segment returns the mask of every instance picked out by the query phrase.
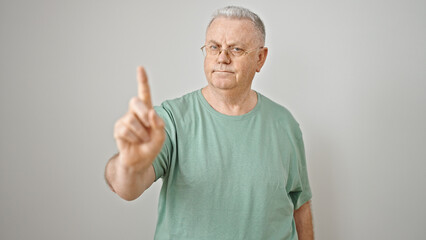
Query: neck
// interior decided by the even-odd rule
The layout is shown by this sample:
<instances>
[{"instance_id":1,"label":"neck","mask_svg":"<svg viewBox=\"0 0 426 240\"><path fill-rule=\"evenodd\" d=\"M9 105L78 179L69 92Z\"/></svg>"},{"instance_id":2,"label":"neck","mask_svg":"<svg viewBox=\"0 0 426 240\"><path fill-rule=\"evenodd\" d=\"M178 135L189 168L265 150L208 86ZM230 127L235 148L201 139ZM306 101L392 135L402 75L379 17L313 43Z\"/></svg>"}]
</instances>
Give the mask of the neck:
<instances>
[{"instance_id":1,"label":"neck","mask_svg":"<svg viewBox=\"0 0 426 240\"><path fill-rule=\"evenodd\" d=\"M207 102L217 111L223 114L232 116L241 115L245 114L249 112L256 106L257 102L257 93L249 88L241 91L226 90L214 88L209 85L202 89L202 93Z\"/></svg>"}]
</instances>

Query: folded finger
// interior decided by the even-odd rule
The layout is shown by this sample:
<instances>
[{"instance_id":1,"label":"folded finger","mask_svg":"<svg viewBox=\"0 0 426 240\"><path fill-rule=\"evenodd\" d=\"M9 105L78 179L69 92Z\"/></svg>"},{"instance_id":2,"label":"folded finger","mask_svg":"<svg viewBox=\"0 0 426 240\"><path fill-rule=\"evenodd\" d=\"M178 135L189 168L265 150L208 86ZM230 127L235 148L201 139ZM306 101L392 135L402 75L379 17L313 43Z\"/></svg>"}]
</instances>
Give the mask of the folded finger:
<instances>
[{"instance_id":1,"label":"folded finger","mask_svg":"<svg viewBox=\"0 0 426 240\"><path fill-rule=\"evenodd\" d=\"M147 131L140 121L139 120L137 116L130 112L124 116L123 119L123 124L125 124L133 134L137 136L140 140L145 141L149 141L149 136Z\"/></svg>"},{"instance_id":2,"label":"folded finger","mask_svg":"<svg viewBox=\"0 0 426 240\"><path fill-rule=\"evenodd\" d=\"M123 140L132 143L136 143L141 142L141 139L129 129L129 127L121 121L119 121L115 126L114 133L114 137L117 139Z\"/></svg>"},{"instance_id":3,"label":"folded finger","mask_svg":"<svg viewBox=\"0 0 426 240\"><path fill-rule=\"evenodd\" d=\"M150 124L148 115L149 111L149 107L141 100L137 97L135 97L131 99L129 103L129 111L134 113L139 119L146 127L150 127Z\"/></svg>"}]
</instances>

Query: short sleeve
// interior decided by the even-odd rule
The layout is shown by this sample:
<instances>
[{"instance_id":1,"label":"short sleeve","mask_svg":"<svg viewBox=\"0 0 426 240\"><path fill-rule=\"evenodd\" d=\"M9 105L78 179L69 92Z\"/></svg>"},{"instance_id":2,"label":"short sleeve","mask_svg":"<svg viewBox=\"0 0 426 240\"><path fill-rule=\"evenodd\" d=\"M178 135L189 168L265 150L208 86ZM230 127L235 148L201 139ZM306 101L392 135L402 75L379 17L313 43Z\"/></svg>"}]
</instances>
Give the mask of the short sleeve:
<instances>
[{"instance_id":1,"label":"short sleeve","mask_svg":"<svg viewBox=\"0 0 426 240\"><path fill-rule=\"evenodd\" d=\"M155 106L154 108L156 112L163 120L165 124L166 137L161 150L157 156L153 163L155 174L155 182L160 178L166 177L169 171L172 154L173 148L172 140L171 135L173 127L172 119L168 113L163 107L159 106Z\"/></svg>"},{"instance_id":2,"label":"short sleeve","mask_svg":"<svg viewBox=\"0 0 426 240\"><path fill-rule=\"evenodd\" d=\"M298 127L293 138L293 150L291 154L290 172L287 184L287 191L293 203L295 211L296 210L312 198L312 194L311 191L308 177L307 166L305 156L305 152L302 134Z\"/></svg>"}]
</instances>

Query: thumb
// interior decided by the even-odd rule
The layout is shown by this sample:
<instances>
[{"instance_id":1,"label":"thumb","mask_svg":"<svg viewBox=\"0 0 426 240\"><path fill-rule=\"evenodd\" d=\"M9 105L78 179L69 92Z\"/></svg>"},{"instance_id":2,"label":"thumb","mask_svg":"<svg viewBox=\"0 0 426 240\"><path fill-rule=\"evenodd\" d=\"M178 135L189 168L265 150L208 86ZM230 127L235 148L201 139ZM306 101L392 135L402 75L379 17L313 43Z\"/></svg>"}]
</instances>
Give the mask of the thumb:
<instances>
[{"instance_id":1,"label":"thumb","mask_svg":"<svg viewBox=\"0 0 426 240\"><path fill-rule=\"evenodd\" d=\"M154 109L151 109L149 113L149 120L151 127L151 140L149 143L150 147L155 151L160 151L163 144L166 136L164 128L164 123L162 119L157 115Z\"/></svg>"},{"instance_id":2,"label":"thumb","mask_svg":"<svg viewBox=\"0 0 426 240\"><path fill-rule=\"evenodd\" d=\"M164 122L156 113L154 109L151 109L149 113L149 121L154 131L155 130L163 130L164 128Z\"/></svg>"}]
</instances>

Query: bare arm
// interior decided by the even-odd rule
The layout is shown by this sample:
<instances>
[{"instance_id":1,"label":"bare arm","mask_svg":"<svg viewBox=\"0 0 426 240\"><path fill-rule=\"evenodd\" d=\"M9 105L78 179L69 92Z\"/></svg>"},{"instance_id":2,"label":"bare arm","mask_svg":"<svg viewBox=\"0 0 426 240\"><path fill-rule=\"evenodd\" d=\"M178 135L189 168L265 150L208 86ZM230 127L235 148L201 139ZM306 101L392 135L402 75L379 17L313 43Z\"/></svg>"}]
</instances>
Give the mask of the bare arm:
<instances>
[{"instance_id":1,"label":"bare arm","mask_svg":"<svg viewBox=\"0 0 426 240\"><path fill-rule=\"evenodd\" d=\"M309 200L308 202L302 205L299 209L295 210L294 215L296 226L297 231L299 240L312 240L315 238L314 237L311 208L311 203Z\"/></svg>"},{"instance_id":2,"label":"bare arm","mask_svg":"<svg viewBox=\"0 0 426 240\"><path fill-rule=\"evenodd\" d=\"M105 179L111 190L117 194L122 198L129 201L137 198L147 189L152 185L155 180L155 173L154 169L152 165L145 169L139 169L132 167L127 167L121 164L120 165L119 154L115 154L109 161L106 166L105 173Z\"/></svg>"},{"instance_id":3,"label":"bare arm","mask_svg":"<svg viewBox=\"0 0 426 240\"><path fill-rule=\"evenodd\" d=\"M155 179L155 172L152 163L161 150L165 138L164 123L156 113L152 106L150 92L146 74L144 68L138 67L138 96L131 99L129 103L129 109L127 113L117 121L114 127L114 133L119 153L112 157L107 164L105 170L105 178L112 191L116 193L125 200L133 200L140 196L145 190L151 186Z\"/></svg>"}]
</instances>

